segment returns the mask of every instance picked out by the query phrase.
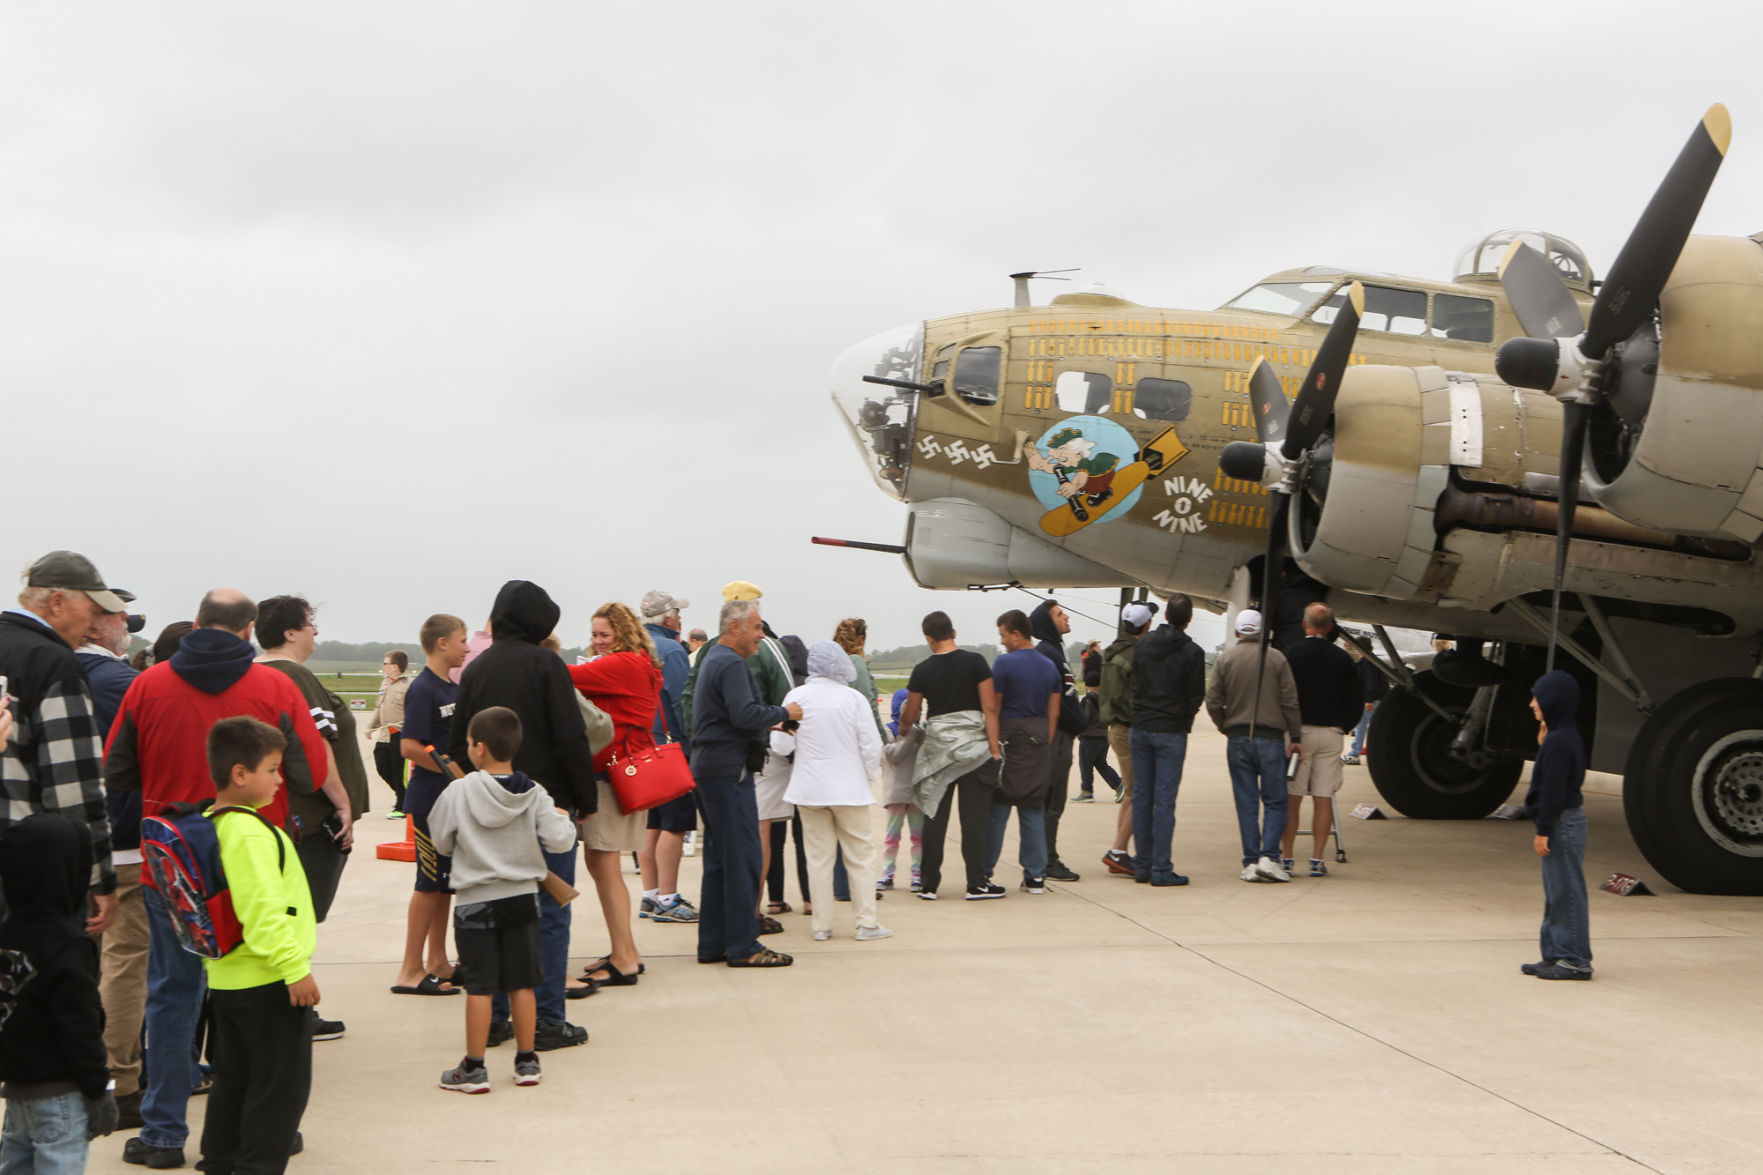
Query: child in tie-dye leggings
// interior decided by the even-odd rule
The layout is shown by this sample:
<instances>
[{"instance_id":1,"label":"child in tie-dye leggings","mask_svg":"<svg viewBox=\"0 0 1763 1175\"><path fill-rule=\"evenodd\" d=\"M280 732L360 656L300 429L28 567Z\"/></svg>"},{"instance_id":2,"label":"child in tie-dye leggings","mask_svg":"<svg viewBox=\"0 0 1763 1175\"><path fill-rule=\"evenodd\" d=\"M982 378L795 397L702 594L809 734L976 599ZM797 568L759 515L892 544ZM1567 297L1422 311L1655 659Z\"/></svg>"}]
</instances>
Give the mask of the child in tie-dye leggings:
<instances>
[{"instance_id":1,"label":"child in tie-dye leggings","mask_svg":"<svg viewBox=\"0 0 1763 1175\"><path fill-rule=\"evenodd\" d=\"M883 873L877 884L878 890L894 889L896 864L903 828L909 830L911 849L911 890L916 893L920 891L924 813L910 802L901 802L901 795L883 796L887 813L883 857ZM890 734L898 738L899 715L908 691L902 687L896 691L891 701L892 720L886 725Z\"/></svg>"}]
</instances>

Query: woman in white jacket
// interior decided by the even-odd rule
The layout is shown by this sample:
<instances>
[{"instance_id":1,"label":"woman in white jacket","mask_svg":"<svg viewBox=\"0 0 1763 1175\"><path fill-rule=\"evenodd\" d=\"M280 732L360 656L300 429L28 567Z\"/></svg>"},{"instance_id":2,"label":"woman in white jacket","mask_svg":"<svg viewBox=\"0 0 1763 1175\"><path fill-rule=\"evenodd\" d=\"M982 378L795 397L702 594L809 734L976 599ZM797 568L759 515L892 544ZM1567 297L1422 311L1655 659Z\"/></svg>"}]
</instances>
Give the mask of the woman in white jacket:
<instances>
[{"instance_id":1,"label":"woman in white jacket","mask_svg":"<svg viewBox=\"0 0 1763 1175\"><path fill-rule=\"evenodd\" d=\"M889 938L892 932L876 922L876 845L872 827L873 779L878 775L882 745L872 705L850 685L856 677L849 655L834 641L818 641L809 649L807 682L791 691L784 701L801 705L803 716L794 737L794 757L786 799L798 807L802 819L811 893L813 938L830 939L833 914L832 878L835 854L841 847L848 872L858 940Z\"/></svg>"}]
</instances>

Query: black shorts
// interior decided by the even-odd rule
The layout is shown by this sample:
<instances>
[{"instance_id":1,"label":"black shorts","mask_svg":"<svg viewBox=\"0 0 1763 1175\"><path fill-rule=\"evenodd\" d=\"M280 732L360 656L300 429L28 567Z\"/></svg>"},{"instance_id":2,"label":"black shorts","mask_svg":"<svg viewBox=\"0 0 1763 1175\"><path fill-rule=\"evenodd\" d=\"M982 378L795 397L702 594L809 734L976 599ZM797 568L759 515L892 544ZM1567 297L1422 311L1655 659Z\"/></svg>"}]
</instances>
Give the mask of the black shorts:
<instances>
[{"instance_id":1,"label":"black shorts","mask_svg":"<svg viewBox=\"0 0 1763 1175\"><path fill-rule=\"evenodd\" d=\"M459 965L465 969L465 984L468 995L490 995L538 987L542 981L541 941L536 894L525 897L485 903L473 903L454 910L454 933ZM511 906L530 911L530 918L510 926L506 916Z\"/></svg>"},{"instance_id":2,"label":"black shorts","mask_svg":"<svg viewBox=\"0 0 1763 1175\"><path fill-rule=\"evenodd\" d=\"M404 811L411 818L415 845L417 870L414 888L418 892L450 893L451 857L436 850L430 837L428 818L431 810L446 785L429 780L418 780L408 784Z\"/></svg>"},{"instance_id":3,"label":"black shorts","mask_svg":"<svg viewBox=\"0 0 1763 1175\"><path fill-rule=\"evenodd\" d=\"M697 808L693 794L688 793L648 810L646 828L672 833L686 833L695 831L697 824Z\"/></svg>"}]
</instances>

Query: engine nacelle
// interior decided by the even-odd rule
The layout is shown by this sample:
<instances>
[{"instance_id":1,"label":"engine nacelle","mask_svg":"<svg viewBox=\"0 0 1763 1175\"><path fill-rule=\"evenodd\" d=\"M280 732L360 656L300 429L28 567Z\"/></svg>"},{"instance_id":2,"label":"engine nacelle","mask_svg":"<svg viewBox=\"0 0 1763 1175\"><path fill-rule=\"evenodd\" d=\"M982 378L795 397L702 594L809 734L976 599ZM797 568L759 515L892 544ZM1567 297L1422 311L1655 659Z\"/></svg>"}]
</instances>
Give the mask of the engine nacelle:
<instances>
[{"instance_id":1,"label":"engine nacelle","mask_svg":"<svg viewBox=\"0 0 1763 1175\"><path fill-rule=\"evenodd\" d=\"M1594 444L1585 479L1592 497L1607 510L1634 524L1680 534L1731 535L1748 544L1763 536L1763 298L1763 244L1754 238L1690 237L1660 297L1661 339L1658 369L1644 425L1626 461Z\"/></svg>"},{"instance_id":2,"label":"engine nacelle","mask_svg":"<svg viewBox=\"0 0 1763 1175\"><path fill-rule=\"evenodd\" d=\"M1084 587L1131 586L1137 582L1119 572L1068 552L1012 525L990 510L965 499L942 498L912 503L907 528L905 562L915 581L927 589L950 590L1018 584L1035 586Z\"/></svg>"}]
</instances>

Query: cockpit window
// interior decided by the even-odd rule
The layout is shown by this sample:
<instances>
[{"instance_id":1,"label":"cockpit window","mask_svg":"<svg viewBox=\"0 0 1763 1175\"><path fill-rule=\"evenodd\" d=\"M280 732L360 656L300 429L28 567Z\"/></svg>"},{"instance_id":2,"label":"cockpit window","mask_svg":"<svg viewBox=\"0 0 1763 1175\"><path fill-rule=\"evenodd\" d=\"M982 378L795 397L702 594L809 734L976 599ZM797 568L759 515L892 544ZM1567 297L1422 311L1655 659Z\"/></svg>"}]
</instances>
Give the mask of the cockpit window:
<instances>
[{"instance_id":1,"label":"cockpit window","mask_svg":"<svg viewBox=\"0 0 1763 1175\"><path fill-rule=\"evenodd\" d=\"M1133 405L1135 413L1143 418L1174 423L1186 420L1191 406L1192 393L1190 386L1184 381L1155 378L1145 378L1138 381L1134 392Z\"/></svg>"},{"instance_id":2,"label":"cockpit window","mask_svg":"<svg viewBox=\"0 0 1763 1175\"><path fill-rule=\"evenodd\" d=\"M1432 337L1463 341L1491 343L1494 336L1494 308L1491 300L1439 293L1433 297Z\"/></svg>"},{"instance_id":3,"label":"cockpit window","mask_svg":"<svg viewBox=\"0 0 1763 1175\"><path fill-rule=\"evenodd\" d=\"M1358 329L1380 331L1404 335L1421 336L1427 334L1426 295L1421 291L1363 284L1365 307ZM1346 291L1342 290L1311 314L1312 321L1322 324L1332 324L1346 300Z\"/></svg>"},{"instance_id":4,"label":"cockpit window","mask_svg":"<svg viewBox=\"0 0 1763 1175\"><path fill-rule=\"evenodd\" d=\"M936 353L930 378L933 382L947 377L950 359L955 348L951 345L943 347Z\"/></svg>"},{"instance_id":5,"label":"cockpit window","mask_svg":"<svg viewBox=\"0 0 1763 1175\"><path fill-rule=\"evenodd\" d=\"M998 399L1002 350L1000 347L970 347L961 351L956 360L954 383L954 390L962 399L975 404L988 405L995 404Z\"/></svg>"},{"instance_id":6,"label":"cockpit window","mask_svg":"<svg viewBox=\"0 0 1763 1175\"><path fill-rule=\"evenodd\" d=\"M1300 317L1334 286L1333 282L1271 282L1257 285L1228 302L1224 308L1274 314L1289 317Z\"/></svg>"}]
</instances>

